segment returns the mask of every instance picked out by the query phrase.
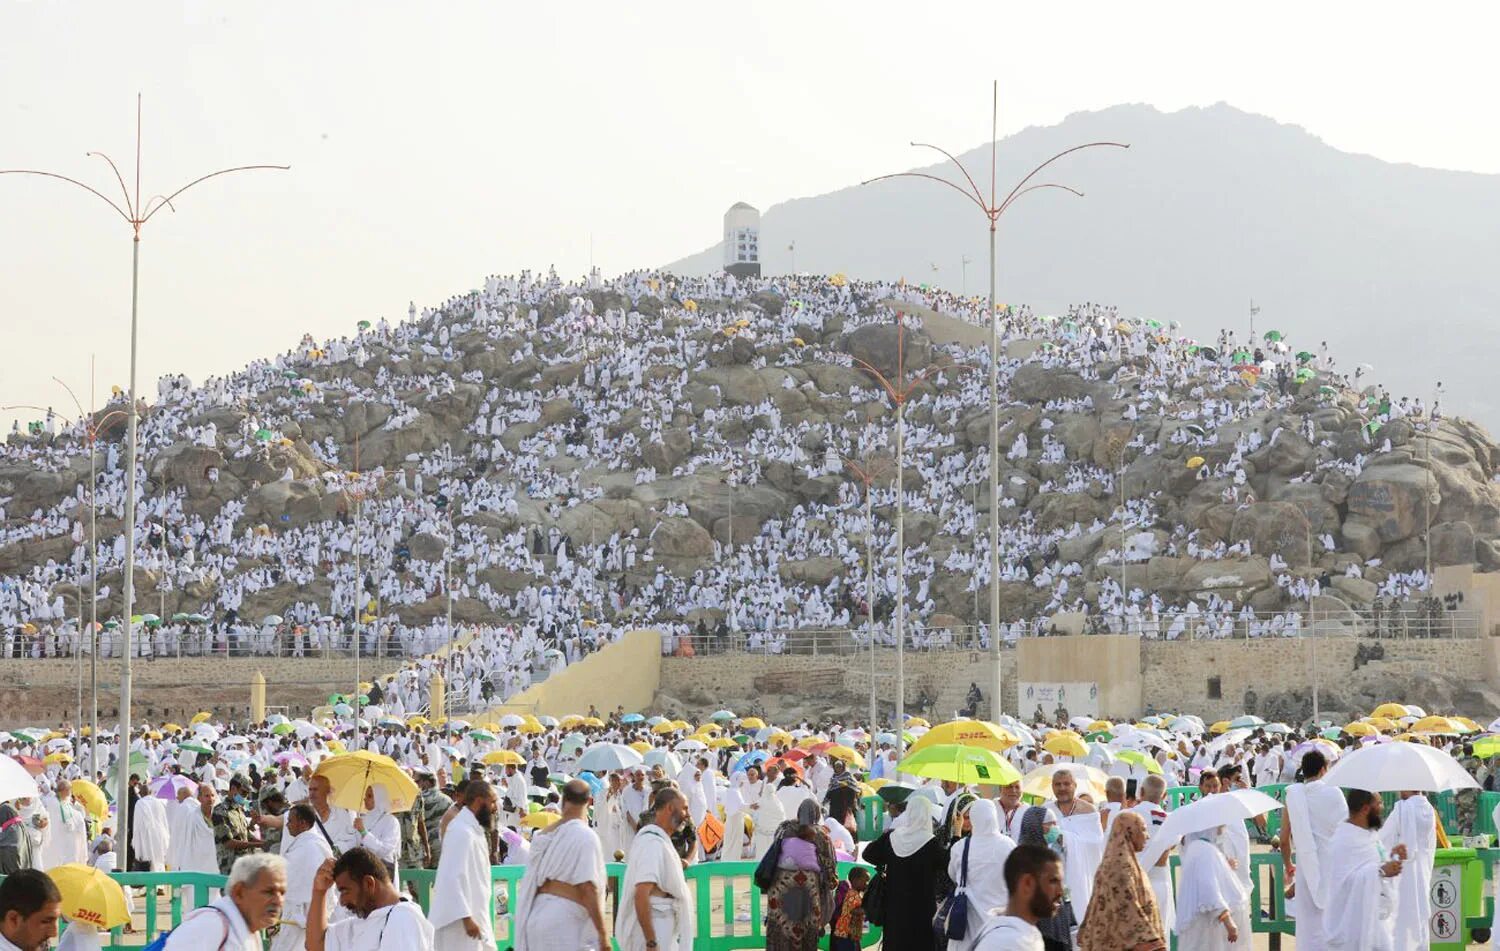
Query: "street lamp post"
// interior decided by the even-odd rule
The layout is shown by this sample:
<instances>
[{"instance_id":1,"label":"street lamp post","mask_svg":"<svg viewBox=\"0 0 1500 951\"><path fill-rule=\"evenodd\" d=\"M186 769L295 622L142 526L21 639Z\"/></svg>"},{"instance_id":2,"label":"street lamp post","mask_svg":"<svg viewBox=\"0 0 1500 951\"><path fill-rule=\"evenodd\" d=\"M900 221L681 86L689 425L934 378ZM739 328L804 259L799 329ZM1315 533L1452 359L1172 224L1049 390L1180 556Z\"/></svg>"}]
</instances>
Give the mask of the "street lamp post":
<instances>
[{"instance_id":1,"label":"street lamp post","mask_svg":"<svg viewBox=\"0 0 1500 951\"><path fill-rule=\"evenodd\" d=\"M1054 162L1074 152L1097 147L1130 148L1127 144L1112 142L1093 142L1073 147L1058 153L1036 167L1016 184L1005 198L997 201L996 177L998 142L998 80L992 83L992 123L990 196L987 200L972 177L954 155L935 145L913 142L912 146L930 148L942 154L956 166L967 183L966 187L939 176L921 172L903 172L872 178L860 184L905 177L929 179L954 189L975 205L988 221L989 241L989 375L990 433L989 462L990 514L988 563L990 583L990 652L993 668L991 714L994 719L1001 711L1002 685L999 627L1000 604L998 580L999 519L998 410L998 314L995 303L996 267L996 236L998 220L1018 198L1030 192L1043 189L1059 189L1080 197L1084 193L1065 185L1050 183L1031 184L1032 179Z\"/></svg>"},{"instance_id":2,"label":"street lamp post","mask_svg":"<svg viewBox=\"0 0 1500 951\"><path fill-rule=\"evenodd\" d=\"M873 482L884 470L886 466L871 467L867 464L862 466L844 458L843 463L863 485L865 490L866 594L866 620L870 643L870 681L869 714L870 730L872 738L878 731L878 717L876 691L876 632L873 612L875 599L874 592L873 522L872 487Z\"/></svg>"},{"instance_id":3,"label":"street lamp post","mask_svg":"<svg viewBox=\"0 0 1500 951\"><path fill-rule=\"evenodd\" d=\"M894 633L897 643L895 699L895 727L898 758L905 752L903 735L905 704L904 675L904 639L906 584L904 576L904 476L905 406L916 389L931 375L947 370L965 368L958 364L931 365L907 382L904 355L904 315L897 311L897 344L894 382L873 365L856 357L853 362L872 376L888 394L896 409L895 486L897 498L896 525L896 566L898 593L896 601Z\"/></svg>"},{"instance_id":4,"label":"street lamp post","mask_svg":"<svg viewBox=\"0 0 1500 951\"><path fill-rule=\"evenodd\" d=\"M116 793L123 799L130 778L129 763L131 720L132 655L133 651L131 618L134 610L133 572L135 561L136 525L135 521L138 456L138 408L136 387L138 352L139 255L142 231L147 222L164 207L175 211L173 199L206 180L234 172L264 169L286 170L289 166L255 165L225 168L194 179L165 197L157 196L142 203L140 183L141 133L141 101L138 94L135 187L133 196L117 166L107 155L97 152L85 153L103 158L113 171L125 199L123 206L91 186L65 175L33 169L0 169L0 174L32 175L56 179L84 189L103 201L132 228L132 255L129 386L127 392L127 479L124 515L126 542L122 584L124 647L121 672L119 749ZM129 843L129 810L122 810L118 818L117 841Z\"/></svg>"}]
</instances>

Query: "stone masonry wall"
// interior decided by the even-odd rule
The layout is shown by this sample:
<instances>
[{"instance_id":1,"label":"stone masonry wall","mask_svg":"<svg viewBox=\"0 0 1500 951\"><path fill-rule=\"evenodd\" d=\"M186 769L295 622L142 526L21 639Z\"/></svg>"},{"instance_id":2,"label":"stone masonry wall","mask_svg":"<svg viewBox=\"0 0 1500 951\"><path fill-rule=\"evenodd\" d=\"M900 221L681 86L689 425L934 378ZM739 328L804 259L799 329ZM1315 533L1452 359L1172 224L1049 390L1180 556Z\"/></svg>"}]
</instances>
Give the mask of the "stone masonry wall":
<instances>
[{"instance_id":1,"label":"stone masonry wall","mask_svg":"<svg viewBox=\"0 0 1500 951\"><path fill-rule=\"evenodd\" d=\"M210 710L223 717L248 715L251 681L257 670L266 677L268 707L289 707L297 716L324 702L330 693L351 693L357 682L352 658L187 658L179 660L137 660L133 667L133 714L136 719L157 723L175 720L181 723L200 710ZM44 660L0 661L0 727L72 723L78 707L78 667L72 659ZM98 663L100 723L117 721L121 663L116 658ZM362 658L358 677L365 681L393 673L400 667L400 661ZM85 657L82 667L85 721L89 714L89 661Z\"/></svg>"}]
</instances>

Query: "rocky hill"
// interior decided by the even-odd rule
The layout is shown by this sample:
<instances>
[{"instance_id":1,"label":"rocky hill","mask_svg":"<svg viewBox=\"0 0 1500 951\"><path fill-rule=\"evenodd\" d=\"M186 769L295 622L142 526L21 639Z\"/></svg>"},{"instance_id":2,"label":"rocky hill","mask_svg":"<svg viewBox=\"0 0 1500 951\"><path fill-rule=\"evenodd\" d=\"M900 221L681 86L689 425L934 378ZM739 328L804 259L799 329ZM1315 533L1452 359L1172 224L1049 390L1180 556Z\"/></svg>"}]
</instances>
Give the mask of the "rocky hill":
<instances>
[{"instance_id":1,"label":"rocky hill","mask_svg":"<svg viewBox=\"0 0 1500 951\"><path fill-rule=\"evenodd\" d=\"M312 342L198 387L167 379L141 407L145 482L137 609L236 624L274 614L337 625L351 619L358 584L390 623L417 631L445 615L449 577L460 625L545 616L565 631L649 621L719 628L732 610L742 631L860 625L866 535L863 489L844 461L873 470L878 615L889 618L894 585L893 405L868 368L909 380L926 371L907 403L906 597L916 629L956 628L987 620L988 408L980 305L934 290L824 278L738 283L643 272L609 282L501 277L396 326L364 327L340 341ZM1378 387L1332 373L1330 358L1281 340L1191 342L1176 329L1088 305L1052 317L1014 308L1004 320L1001 417L1002 616L1009 623L1077 612L1108 628L1124 610L1150 633L1170 634L1173 623L1300 610L1314 580L1333 611L1421 593L1426 562L1500 569L1500 448L1479 425L1391 402ZM0 623L66 630L84 576L89 452L81 427L13 434L0 458ZM118 611L124 401L116 401L97 418L103 617Z\"/></svg>"}]
</instances>

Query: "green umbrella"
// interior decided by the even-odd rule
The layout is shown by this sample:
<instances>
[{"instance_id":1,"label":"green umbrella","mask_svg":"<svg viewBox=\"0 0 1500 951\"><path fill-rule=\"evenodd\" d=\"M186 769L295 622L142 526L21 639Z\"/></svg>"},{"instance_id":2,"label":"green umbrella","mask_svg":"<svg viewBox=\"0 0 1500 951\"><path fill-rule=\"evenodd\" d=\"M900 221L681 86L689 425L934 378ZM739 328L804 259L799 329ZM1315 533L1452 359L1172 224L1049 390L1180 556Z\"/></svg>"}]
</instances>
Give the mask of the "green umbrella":
<instances>
[{"instance_id":1,"label":"green umbrella","mask_svg":"<svg viewBox=\"0 0 1500 951\"><path fill-rule=\"evenodd\" d=\"M254 438L260 441L267 441L272 438L272 434L270 430L263 428L256 430Z\"/></svg>"},{"instance_id":2,"label":"green umbrella","mask_svg":"<svg viewBox=\"0 0 1500 951\"><path fill-rule=\"evenodd\" d=\"M495 736L487 731L479 729L469 730L468 736L472 739L482 742L489 742L495 740Z\"/></svg>"},{"instance_id":3,"label":"green umbrella","mask_svg":"<svg viewBox=\"0 0 1500 951\"><path fill-rule=\"evenodd\" d=\"M1487 736L1475 741L1472 745L1474 754L1481 758L1489 758L1500 754L1500 736Z\"/></svg>"},{"instance_id":4,"label":"green umbrella","mask_svg":"<svg viewBox=\"0 0 1500 951\"><path fill-rule=\"evenodd\" d=\"M1253 356L1247 351L1241 350L1235 352L1232 357L1232 362L1237 365L1240 365L1252 362Z\"/></svg>"},{"instance_id":5,"label":"green umbrella","mask_svg":"<svg viewBox=\"0 0 1500 951\"><path fill-rule=\"evenodd\" d=\"M1116 759L1122 762L1128 763L1144 769L1149 773L1160 775L1162 771L1160 764L1143 752L1136 750L1124 750L1116 753Z\"/></svg>"},{"instance_id":6,"label":"green umbrella","mask_svg":"<svg viewBox=\"0 0 1500 951\"><path fill-rule=\"evenodd\" d=\"M1113 734L1107 731L1096 731L1085 736L1085 740L1089 742L1111 742L1114 738Z\"/></svg>"},{"instance_id":7,"label":"green umbrella","mask_svg":"<svg viewBox=\"0 0 1500 951\"><path fill-rule=\"evenodd\" d=\"M283 377L289 379L295 379L299 377L299 373L294 370L288 369L283 371Z\"/></svg>"},{"instance_id":8,"label":"green umbrella","mask_svg":"<svg viewBox=\"0 0 1500 951\"><path fill-rule=\"evenodd\" d=\"M289 721L284 723L280 723L274 726L271 731L273 734L278 736L293 732L297 727Z\"/></svg>"},{"instance_id":9,"label":"green umbrella","mask_svg":"<svg viewBox=\"0 0 1500 951\"><path fill-rule=\"evenodd\" d=\"M1020 773L998 753L979 747L956 744L937 744L920 750L908 756L897 764L897 771L913 775L965 784L1008 785L1021 779Z\"/></svg>"},{"instance_id":10,"label":"green umbrella","mask_svg":"<svg viewBox=\"0 0 1500 951\"><path fill-rule=\"evenodd\" d=\"M372 323L368 320L360 320L357 324L357 328L362 331L370 329Z\"/></svg>"},{"instance_id":11,"label":"green umbrella","mask_svg":"<svg viewBox=\"0 0 1500 951\"><path fill-rule=\"evenodd\" d=\"M344 703L346 699L343 694L336 693L329 695L327 702L330 705Z\"/></svg>"},{"instance_id":12,"label":"green umbrella","mask_svg":"<svg viewBox=\"0 0 1500 951\"><path fill-rule=\"evenodd\" d=\"M1299 384L1307 381L1313 379L1315 375L1314 371L1308 368L1302 368L1295 372L1294 378Z\"/></svg>"},{"instance_id":13,"label":"green umbrella","mask_svg":"<svg viewBox=\"0 0 1500 951\"><path fill-rule=\"evenodd\" d=\"M1306 350L1295 353L1296 359L1300 362L1309 362L1315 358L1315 354Z\"/></svg>"},{"instance_id":14,"label":"green umbrella","mask_svg":"<svg viewBox=\"0 0 1500 951\"><path fill-rule=\"evenodd\" d=\"M204 755L212 755L214 751L210 748L199 744L190 743L188 744L181 744L178 749Z\"/></svg>"},{"instance_id":15,"label":"green umbrella","mask_svg":"<svg viewBox=\"0 0 1500 951\"><path fill-rule=\"evenodd\" d=\"M1272 343L1279 342L1283 339L1283 334L1278 330L1270 330L1265 333L1263 337L1263 341Z\"/></svg>"},{"instance_id":16,"label":"green umbrella","mask_svg":"<svg viewBox=\"0 0 1500 951\"><path fill-rule=\"evenodd\" d=\"M1157 320L1152 319L1147 321L1147 325L1153 329L1159 329L1163 326L1161 322Z\"/></svg>"}]
</instances>

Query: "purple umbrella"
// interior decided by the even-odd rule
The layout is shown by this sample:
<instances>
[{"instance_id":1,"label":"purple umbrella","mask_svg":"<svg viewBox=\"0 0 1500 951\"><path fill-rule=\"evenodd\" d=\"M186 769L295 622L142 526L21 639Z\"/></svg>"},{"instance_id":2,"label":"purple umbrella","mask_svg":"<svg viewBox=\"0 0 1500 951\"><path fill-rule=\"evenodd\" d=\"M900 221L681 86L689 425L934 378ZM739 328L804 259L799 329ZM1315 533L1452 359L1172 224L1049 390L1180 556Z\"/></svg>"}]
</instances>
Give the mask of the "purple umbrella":
<instances>
[{"instance_id":1,"label":"purple umbrella","mask_svg":"<svg viewBox=\"0 0 1500 951\"><path fill-rule=\"evenodd\" d=\"M190 795L196 795L198 787L197 783L185 776L178 774L169 774L152 781L150 789L153 796L171 801L177 801L179 790L186 789Z\"/></svg>"}]
</instances>

